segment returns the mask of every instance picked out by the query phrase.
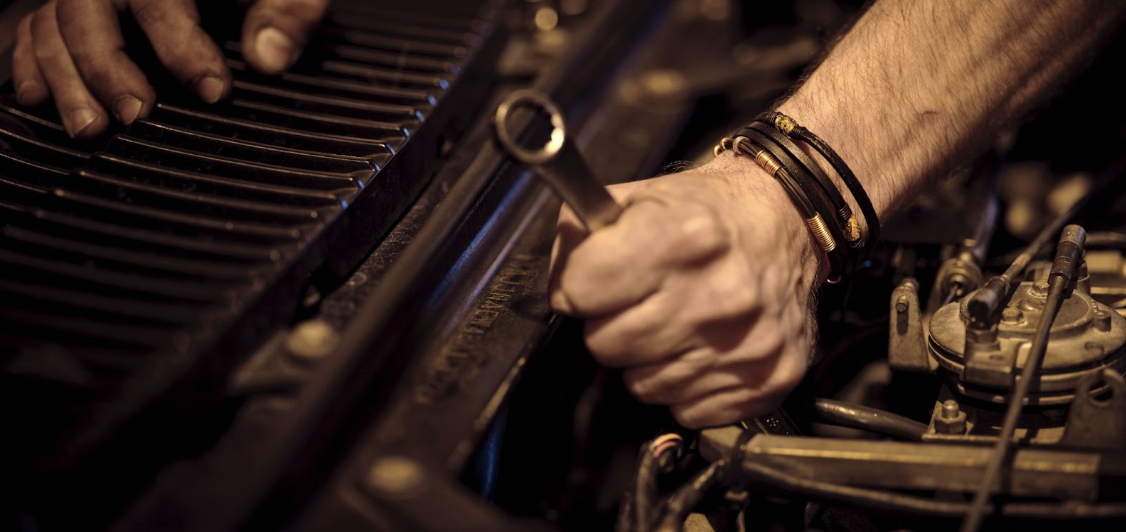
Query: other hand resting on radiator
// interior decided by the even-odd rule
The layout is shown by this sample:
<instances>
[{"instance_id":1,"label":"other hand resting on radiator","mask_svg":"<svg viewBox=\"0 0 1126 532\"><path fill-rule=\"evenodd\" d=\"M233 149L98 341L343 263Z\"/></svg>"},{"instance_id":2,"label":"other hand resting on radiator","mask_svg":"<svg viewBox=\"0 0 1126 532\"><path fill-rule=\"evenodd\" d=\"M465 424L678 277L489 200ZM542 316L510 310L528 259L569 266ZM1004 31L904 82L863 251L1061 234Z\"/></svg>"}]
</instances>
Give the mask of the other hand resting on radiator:
<instances>
[{"instance_id":1,"label":"other hand resting on radiator","mask_svg":"<svg viewBox=\"0 0 1126 532\"><path fill-rule=\"evenodd\" d=\"M159 59L179 81L209 103L217 102L229 92L232 80L218 45L199 27L199 16L194 0L52 0L20 21L13 56L13 77L19 102L28 106L43 105L52 95L68 134L76 138L91 138L103 132L114 117L126 125L149 114L155 102L155 91L137 65L127 56L119 24L120 13L130 12L150 40ZM251 2L242 30L242 53L250 65L263 73L276 74L288 68L298 57L307 38L322 17L330 0L258 0Z\"/></svg>"}]
</instances>

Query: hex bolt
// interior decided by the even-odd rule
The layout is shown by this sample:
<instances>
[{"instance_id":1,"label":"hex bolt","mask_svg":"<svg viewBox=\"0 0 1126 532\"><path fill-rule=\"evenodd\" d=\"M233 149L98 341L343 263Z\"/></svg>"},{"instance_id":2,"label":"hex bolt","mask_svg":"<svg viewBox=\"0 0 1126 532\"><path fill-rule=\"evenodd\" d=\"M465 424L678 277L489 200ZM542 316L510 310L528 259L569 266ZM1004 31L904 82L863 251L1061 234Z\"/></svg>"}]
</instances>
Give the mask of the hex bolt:
<instances>
[{"instance_id":1,"label":"hex bolt","mask_svg":"<svg viewBox=\"0 0 1126 532\"><path fill-rule=\"evenodd\" d=\"M294 360L304 363L314 363L329 355L336 347L339 341L338 334L329 324L321 320L309 320L298 325L286 340L286 349Z\"/></svg>"},{"instance_id":2,"label":"hex bolt","mask_svg":"<svg viewBox=\"0 0 1126 532\"><path fill-rule=\"evenodd\" d=\"M1049 284L1047 280L1036 280L1029 292L1029 294L1038 297L1046 297L1049 289Z\"/></svg>"},{"instance_id":3,"label":"hex bolt","mask_svg":"<svg viewBox=\"0 0 1126 532\"><path fill-rule=\"evenodd\" d=\"M1093 320L1095 329L1101 332L1110 332L1112 324L1110 313L1101 308L1095 311Z\"/></svg>"},{"instance_id":4,"label":"hex bolt","mask_svg":"<svg viewBox=\"0 0 1126 532\"><path fill-rule=\"evenodd\" d=\"M415 461L403 456L389 456L378 459L370 468L367 477L367 484L380 495L389 498L406 498L416 495L424 485L425 479L425 473L421 466Z\"/></svg>"},{"instance_id":5,"label":"hex bolt","mask_svg":"<svg viewBox=\"0 0 1126 532\"><path fill-rule=\"evenodd\" d=\"M897 299L895 305L896 311L899 313L904 313L908 310L909 306L909 299L907 295L900 295Z\"/></svg>"},{"instance_id":6,"label":"hex bolt","mask_svg":"<svg viewBox=\"0 0 1126 532\"><path fill-rule=\"evenodd\" d=\"M950 420L956 418L960 412L960 408L957 402L951 399L947 399L942 405L941 414L944 419Z\"/></svg>"},{"instance_id":7,"label":"hex bolt","mask_svg":"<svg viewBox=\"0 0 1126 532\"><path fill-rule=\"evenodd\" d=\"M1003 323L1010 324L1017 324L1023 321L1023 313L1019 308L1007 307L1002 312L1001 318Z\"/></svg>"},{"instance_id":8,"label":"hex bolt","mask_svg":"<svg viewBox=\"0 0 1126 532\"><path fill-rule=\"evenodd\" d=\"M954 435L964 434L966 430L966 413L961 411L959 405L955 400L950 399L943 402L937 414L934 418L934 427L936 432L941 434Z\"/></svg>"}]
</instances>

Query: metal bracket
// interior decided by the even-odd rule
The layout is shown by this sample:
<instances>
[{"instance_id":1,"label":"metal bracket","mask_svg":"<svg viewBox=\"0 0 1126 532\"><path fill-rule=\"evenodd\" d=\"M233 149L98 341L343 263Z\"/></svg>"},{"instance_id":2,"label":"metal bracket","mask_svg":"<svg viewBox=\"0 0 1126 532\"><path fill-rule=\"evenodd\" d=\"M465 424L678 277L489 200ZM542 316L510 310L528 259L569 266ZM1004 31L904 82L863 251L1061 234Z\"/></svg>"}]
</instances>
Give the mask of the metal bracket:
<instances>
[{"instance_id":1,"label":"metal bracket","mask_svg":"<svg viewBox=\"0 0 1126 532\"><path fill-rule=\"evenodd\" d=\"M1088 448L1119 450L1126 448L1126 415L1122 415L1126 408L1126 383L1116 371L1109 369L1089 373L1081 380L1076 390L1076 395L1070 407L1066 428L1060 444Z\"/></svg>"},{"instance_id":2,"label":"metal bracket","mask_svg":"<svg viewBox=\"0 0 1126 532\"><path fill-rule=\"evenodd\" d=\"M912 278L907 278L894 289L891 298L891 323L889 329L888 361L891 369L916 373L931 373L932 369L929 361L921 315L918 294L918 282Z\"/></svg>"}]
</instances>

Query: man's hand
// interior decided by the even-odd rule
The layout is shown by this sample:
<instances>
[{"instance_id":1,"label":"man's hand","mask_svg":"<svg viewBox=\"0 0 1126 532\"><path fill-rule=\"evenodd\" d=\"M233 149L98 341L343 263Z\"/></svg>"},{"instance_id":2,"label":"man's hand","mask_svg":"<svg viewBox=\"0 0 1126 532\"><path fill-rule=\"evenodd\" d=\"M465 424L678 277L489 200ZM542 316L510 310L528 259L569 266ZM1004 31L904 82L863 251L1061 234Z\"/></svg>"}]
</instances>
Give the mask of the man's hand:
<instances>
[{"instance_id":1,"label":"man's hand","mask_svg":"<svg viewBox=\"0 0 1126 532\"><path fill-rule=\"evenodd\" d=\"M67 132L74 138L89 138L102 133L114 117L126 125L149 113L155 102L155 92L138 66L127 56L118 19L121 13L131 14L148 37L160 61L180 82L211 104L223 98L231 88L231 76L218 46L200 27L199 15L194 0L53 0L21 20L13 53L13 75L19 103L29 106L42 105L52 94ZM242 52L248 63L259 71L272 74L285 70L296 60L308 37L323 15L329 0L257 0L249 9L242 31Z\"/></svg>"},{"instance_id":2,"label":"man's hand","mask_svg":"<svg viewBox=\"0 0 1126 532\"><path fill-rule=\"evenodd\" d=\"M565 209L558 227L550 298L556 311L588 319L584 337L593 355L606 366L624 367L627 387L642 402L669 405L676 420L689 428L730 423L773 410L804 375L811 351L815 324L810 313L811 292L824 277L821 253L784 190L750 160L726 154L699 169L610 188L627 207L615 224L588 236L575 217Z\"/></svg>"}]
</instances>

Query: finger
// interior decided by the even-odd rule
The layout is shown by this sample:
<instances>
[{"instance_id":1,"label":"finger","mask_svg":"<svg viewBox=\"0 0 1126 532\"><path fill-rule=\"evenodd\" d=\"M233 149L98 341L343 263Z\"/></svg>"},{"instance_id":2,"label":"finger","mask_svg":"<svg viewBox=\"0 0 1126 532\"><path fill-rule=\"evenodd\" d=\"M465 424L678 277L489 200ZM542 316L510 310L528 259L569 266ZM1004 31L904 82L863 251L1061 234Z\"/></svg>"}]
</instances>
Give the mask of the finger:
<instances>
[{"instance_id":1,"label":"finger","mask_svg":"<svg viewBox=\"0 0 1126 532\"><path fill-rule=\"evenodd\" d=\"M627 369L625 373L627 386L636 397L643 402L657 404L672 404L692 400L725 388L736 386L784 386L792 379L776 379L775 375L793 377L804 373L806 359L798 354L802 349L802 342L787 343L787 335L778 333L777 324L765 319L759 321L754 328L738 327L724 335L722 342L734 346L727 350L707 339L704 346L683 354L670 361L641 365ZM732 342L731 337L741 337L741 341Z\"/></svg>"},{"instance_id":2,"label":"finger","mask_svg":"<svg viewBox=\"0 0 1126 532\"><path fill-rule=\"evenodd\" d=\"M718 371L712 376L702 377L700 384L688 384L685 388L691 388L696 397L673 404L669 409L678 422L689 428L698 428L726 424L771 412L779 406L786 396L802 379L809 364L804 352L794 345L788 345L778 357L764 360L760 365L752 363L738 371Z\"/></svg>"},{"instance_id":3,"label":"finger","mask_svg":"<svg viewBox=\"0 0 1126 532\"><path fill-rule=\"evenodd\" d=\"M589 320L584 327L584 340L591 353L601 364L612 367L623 367L661 362L673 356L701 346L699 337L695 333L695 324L678 318L677 314L682 307L676 303L676 296L666 291L659 291L641 302L621 312L602 318Z\"/></svg>"},{"instance_id":4,"label":"finger","mask_svg":"<svg viewBox=\"0 0 1126 532\"><path fill-rule=\"evenodd\" d=\"M200 19L194 0L130 0L130 7L138 23L149 39L157 56L165 67L185 86L193 90L207 103L215 103L226 95L230 86L230 73L225 64L221 50L199 25Z\"/></svg>"},{"instance_id":5,"label":"finger","mask_svg":"<svg viewBox=\"0 0 1126 532\"><path fill-rule=\"evenodd\" d=\"M130 59L124 51L124 42L118 22L118 12L109 0L58 0L58 24L73 61L90 91L113 112L117 119L127 125L140 117L147 115L155 100L155 92L140 69Z\"/></svg>"},{"instance_id":6,"label":"finger","mask_svg":"<svg viewBox=\"0 0 1126 532\"><path fill-rule=\"evenodd\" d=\"M40 71L34 55L34 49L31 29L32 13L23 18L18 26L16 40L12 57L12 73L18 100L21 105L32 107L44 104L50 96L46 79Z\"/></svg>"},{"instance_id":7,"label":"finger","mask_svg":"<svg viewBox=\"0 0 1126 532\"><path fill-rule=\"evenodd\" d=\"M243 54L248 63L263 73L274 74L279 73L287 69L296 61L305 45L311 32L319 23L327 8L328 0L257 0L249 10L244 24L242 36L242 48Z\"/></svg>"},{"instance_id":8,"label":"finger","mask_svg":"<svg viewBox=\"0 0 1126 532\"><path fill-rule=\"evenodd\" d=\"M31 22L31 30L35 57L39 70L43 75L53 96L65 129L73 138L90 138L100 133L108 126L109 120L105 110L87 88L80 75L72 59L60 34L55 14L55 4L49 3L36 12Z\"/></svg>"},{"instance_id":9,"label":"finger","mask_svg":"<svg viewBox=\"0 0 1126 532\"><path fill-rule=\"evenodd\" d=\"M735 348L749 331L758 326L759 317L765 312L775 313L776 303L763 300L758 277L751 275L751 270L738 254L727 254L719 259L689 270L674 271L664 279L659 290L642 301L622 311L589 321L584 333L588 347L602 362L611 365L631 365L655 362L700 346L705 342L718 350L728 351ZM765 336L778 336L779 330L766 331Z\"/></svg>"},{"instance_id":10,"label":"finger","mask_svg":"<svg viewBox=\"0 0 1126 532\"><path fill-rule=\"evenodd\" d=\"M702 398L671 406L670 411L676 421L686 428L697 429L726 425L769 413L777 409L784 398L784 394L766 394L754 389L742 388L732 388L717 392Z\"/></svg>"},{"instance_id":11,"label":"finger","mask_svg":"<svg viewBox=\"0 0 1126 532\"><path fill-rule=\"evenodd\" d=\"M562 266L573 251L589 234L571 209L564 205L560 211L556 232L551 255L549 271L549 297L552 308L557 312L572 316L575 312L573 304L568 300L565 293L558 289L561 280Z\"/></svg>"},{"instance_id":12,"label":"finger","mask_svg":"<svg viewBox=\"0 0 1126 532\"><path fill-rule=\"evenodd\" d=\"M586 227L568 205L564 204L561 209L557 223L556 238L553 244L549 280L549 296L552 308L556 311L563 314L577 316L578 312L566 293L560 287L564 269L571 254L590 234ZM629 197L644 186L645 181L613 185L606 188L618 204L630 204Z\"/></svg>"},{"instance_id":13,"label":"finger","mask_svg":"<svg viewBox=\"0 0 1126 532\"><path fill-rule=\"evenodd\" d=\"M694 203L684 203L672 206L657 201L642 199L627 206L618 222L589 236L566 258L557 288L573 306L576 313L585 316L599 316L619 311L635 304L659 289L671 272L712 258L730 248L731 236L711 207Z\"/></svg>"},{"instance_id":14,"label":"finger","mask_svg":"<svg viewBox=\"0 0 1126 532\"><path fill-rule=\"evenodd\" d=\"M795 376L801 376L805 370L801 357L784 354L780 346L768 355L736 355L732 353L717 353L710 348L701 348L681 356L674 361L630 367L625 372L626 387L639 401L652 405L672 405L699 399L722 390L739 387L767 390L787 389L788 385L796 383Z\"/></svg>"}]
</instances>

